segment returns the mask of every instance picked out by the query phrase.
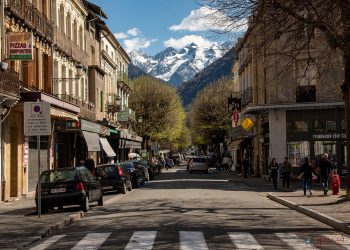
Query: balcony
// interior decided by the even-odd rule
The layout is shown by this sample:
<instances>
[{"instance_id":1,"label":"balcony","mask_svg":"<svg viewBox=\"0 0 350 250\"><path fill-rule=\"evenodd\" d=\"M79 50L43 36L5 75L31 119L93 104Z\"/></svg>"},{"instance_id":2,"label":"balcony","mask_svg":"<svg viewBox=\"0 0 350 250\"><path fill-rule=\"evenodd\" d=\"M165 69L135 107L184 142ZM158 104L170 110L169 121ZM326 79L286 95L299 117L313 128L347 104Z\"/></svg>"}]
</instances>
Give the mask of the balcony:
<instances>
[{"instance_id":1,"label":"balcony","mask_svg":"<svg viewBox=\"0 0 350 250\"><path fill-rule=\"evenodd\" d=\"M54 38L54 42L56 45L58 50L62 51L65 54L77 62L80 63L86 68L88 67L88 53L80 48L79 46L60 29L56 26L54 29L54 34L55 34Z\"/></svg>"},{"instance_id":2,"label":"balcony","mask_svg":"<svg viewBox=\"0 0 350 250\"><path fill-rule=\"evenodd\" d=\"M126 73L120 73L117 81L119 86L123 87L127 87L132 90L133 88L133 86L131 82L129 81L128 76Z\"/></svg>"},{"instance_id":3,"label":"balcony","mask_svg":"<svg viewBox=\"0 0 350 250\"><path fill-rule=\"evenodd\" d=\"M123 106L119 112L118 113L118 122L120 122L135 121L136 119L135 112L129 108L124 106Z\"/></svg>"},{"instance_id":4,"label":"balcony","mask_svg":"<svg viewBox=\"0 0 350 250\"><path fill-rule=\"evenodd\" d=\"M310 85L306 86L299 86L297 87L296 96L296 101L297 103L302 102L316 102L316 86L314 85Z\"/></svg>"},{"instance_id":5,"label":"balcony","mask_svg":"<svg viewBox=\"0 0 350 250\"><path fill-rule=\"evenodd\" d=\"M242 101L242 107L246 106L247 105L253 101L253 91L252 87L248 87L247 89L243 90Z\"/></svg>"},{"instance_id":6,"label":"balcony","mask_svg":"<svg viewBox=\"0 0 350 250\"><path fill-rule=\"evenodd\" d=\"M20 88L19 73L18 73L10 68L6 69L8 70L0 70L0 93L2 93L15 97L15 98L19 98L20 96L19 92Z\"/></svg>"},{"instance_id":7,"label":"balcony","mask_svg":"<svg viewBox=\"0 0 350 250\"><path fill-rule=\"evenodd\" d=\"M51 42L53 41L53 22L48 19L45 14L44 14L34 7L29 1L25 0L7 0L7 3L6 7L9 12L13 15L19 19L23 20L25 24L36 32L40 36Z\"/></svg>"},{"instance_id":8,"label":"balcony","mask_svg":"<svg viewBox=\"0 0 350 250\"><path fill-rule=\"evenodd\" d=\"M89 120L95 120L95 107L93 103L85 101L68 94L57 94L56 96L60 99L72 104L76 105L80 107L80 110L79 117L88 119Z\"/></svg>"},{"instance_id":9,"label":"balcony","mask_svg":"<svg viewBox=\"0 0 350 250\"><path fill-rule=\"evenodd\" d=\"M118 95L113 93L109 93L108 95L107 93L107 100L105 106L106 106L105 109L107 113L115 113L120 111L120 99L121 99Z\"/></svg>"}]
</instances>

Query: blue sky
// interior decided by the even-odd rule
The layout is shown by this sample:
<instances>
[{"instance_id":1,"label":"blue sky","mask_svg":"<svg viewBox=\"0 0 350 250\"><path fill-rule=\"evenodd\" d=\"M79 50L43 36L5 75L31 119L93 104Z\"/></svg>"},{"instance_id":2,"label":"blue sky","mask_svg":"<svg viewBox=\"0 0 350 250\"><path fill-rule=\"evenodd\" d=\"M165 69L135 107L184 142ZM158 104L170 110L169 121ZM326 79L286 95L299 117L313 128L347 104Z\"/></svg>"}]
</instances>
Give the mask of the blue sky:
<instances>
[{"instance_id":1,"label":"blue sky","mask_svg":"<svg viewBox=\"0 0 350 250\"><path fill-rule=\"evenodd\" d=\"M210 47L214 43L221 42L225 42L226 38L222 36L219 37L209 30L216 29L213 21L208 19L209 9L199 5L196 1L192 0L90 0L91 2L101 6L109 18L105 20L110 29L128 52L134 50L142 50L151 55L155 54L170 46L179 49L194 41L198 45Z\"/></svg>"}]
</instances>

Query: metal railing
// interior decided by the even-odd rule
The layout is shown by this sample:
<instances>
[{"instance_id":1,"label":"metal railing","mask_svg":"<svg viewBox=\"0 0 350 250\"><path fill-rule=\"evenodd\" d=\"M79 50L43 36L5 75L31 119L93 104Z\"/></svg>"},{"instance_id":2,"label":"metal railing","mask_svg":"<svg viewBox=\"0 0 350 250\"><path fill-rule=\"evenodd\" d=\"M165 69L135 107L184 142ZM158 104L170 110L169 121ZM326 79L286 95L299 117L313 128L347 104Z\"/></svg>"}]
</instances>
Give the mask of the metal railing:
<instances>
[{"instance_id":1,"label":"metal railing","mask_svg":"<svg viewBox=\"0 0 350 250\"><path fill-rule=\"evenodd\" d=\"M7 0L7 4L6 6L9 11L18 18L23 19L26 24L34 29L40 36L45 37L48 41L52 42L54 34L53 33L53 22L48 19L45 14L36 9L33 4L26 0Z\"/></svg>"},{"instance_id":2,"label":"metal railing","mask_svg":"<svg viewBox=\"0 0 350 250\"><path fill-rule=\"evenodd\" d=\"M17 97L19 97L19 92L21 84L20 85L19 77L19 73L15 71L10 68L6 69L8 70L0 70L0 91L1 93L5 93L12 96Z\"/></svg>"},{"instance_id":3,"label":"metal railing","mask_svg":"<svg viewBox=\"0 0 350 250\"><path fill-rule=\"evenodd\" d=\"M132 82L130 82L127 74L125 73L119 73L118 78L118 84L123 84L128 86L131 90L133 89L133 85Z\"/></svg>"},{"instance_id":4,"label":"metal railing","mask_svg":"<svg viewBox=\"0 0 350 250\"><path fill-rule=\"evenodd\" d=\"M134 111L131 109L127 107L123 106L122 106L121 110L118 113L118 121L120 122L135 121L136 119L135 111Z\"/></svg>"},{"instance_id":5,"label":"metal railing","mask_svg":"<svg viewBox=\"0 0 350 250\"><path fill-rule=\"evenodd\" d=\"M113 93L108 93L107 96L106 105L105 103L106 108L105 108L107 113L115 113L119 111L120 111L120 99L121 99L117 94Z\"/></svg>"},{"instance_id":6,"label":"metal railing","mask_svg":"<svg viewBox=\"0 0 350 250\"><path fill-rule=\"evenodd\" d=\"M81 63L81 64L87 68L88 66L88 53L85 51L80 47L59 28L58 27L54 27L54 35L55 33L54 40L55 45L56 44L57 48L76 61Z\"/></svg>"},{"instance_id":7,"label":"metal railing","mask_svg":"<svg viewBox=\"0 0 350 250\"><path fill-rule=\"evenodd\" d=\"M82 117L87 118L91 120L95 120L95 105L91 102L86 101L68 94L56 94L56 96L60 99L72 104L76 105L80 107L80 111L79 116Z\"/></svg>"}]
</instances>

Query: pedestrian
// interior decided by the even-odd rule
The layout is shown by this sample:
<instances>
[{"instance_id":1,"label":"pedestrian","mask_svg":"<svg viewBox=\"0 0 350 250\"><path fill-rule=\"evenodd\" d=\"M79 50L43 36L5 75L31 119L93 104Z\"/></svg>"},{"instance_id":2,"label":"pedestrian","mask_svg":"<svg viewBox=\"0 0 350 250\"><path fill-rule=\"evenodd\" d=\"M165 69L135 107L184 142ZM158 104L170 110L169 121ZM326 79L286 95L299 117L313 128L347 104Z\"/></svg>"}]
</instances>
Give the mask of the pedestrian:
<instances>
[{"instance_id":1,"label":"pedestrian","mask_svg":"<svg viewBox=\"0 0 350 250\"><path fill-rule=\"evenodd\" d=\"M270 176L273 182L274 188L276 191L277 189L277 185L278 171L279 167L276 161L276 158L273 158L270 164L269 168L271 172L270 171Z\"/></svg>"},{"instance_id":2,"label":"pedestrian","mask_svg":"<svg viewBox=\"0 0 350 250\"><path fill-rule=\"evenodd\" d=\"M283 188L284 190L286 184L287 188L288 189L289 189L290 181L291 169L291 165L289 161L288 162L288 157L286 157L284 158L282 174L283 182Z\"/></svg>"},{"instance_id":3,"label":"pedestrian","mask_svg":"<svg viewBox=\"0 0 350 250\"><path fill-rule=\"evenodd\" d=\"M304 196L306 196L306 191L308 191L311 197L312 193L311 189L312 177L312 167L310 163L308 158L306 156L304 163L302 164L301 171L300 175L299 175L298 179L303 179L303 184Z\"/></svg>"},{"instance_id":4,"label":"pedestrian","mask_svg":"<svg viewBox=\"0 0 350 250\"><path fill-rule=\"evenodd\" d=\"M238 158L237 161L237 166L238 176L240 176L242 172L242 163L240 158Z\"/></svg>"},{"instance_id":5,"label":"pedestrian","mask_svg":"<svg viewBox=\"0 0 350 250\"><path fill-rule=\"evenodd\" d=\"M226 155L225 155L222 162L222 168L224 171L228 171L229 157Z\"/></svg>"},{"instance_id":6,"label":"pedestrian","mask_svg":"<svg viewBox=\"0 0 350 250\"><path fill-rule=\"evenodd\" d=\"M247 159L246 157L242 162L244 174L244 178L248 178L249 164L248 160Z\"/></svg>"},{"instance_id":7,"label":"pedestrian","mask_svg":"<svg viewBox=\"0 0 350 250\"><path fill-rule=\"evenodd\" d=\"M333 169L333 165L332 164L328 158L328 154L326 153L324 153L321 160L319 164L320 170L321 183L323 187L324 195L327 195L328 189L328 184L329 176L331 173Z\"/></svg>"}]
</instances>

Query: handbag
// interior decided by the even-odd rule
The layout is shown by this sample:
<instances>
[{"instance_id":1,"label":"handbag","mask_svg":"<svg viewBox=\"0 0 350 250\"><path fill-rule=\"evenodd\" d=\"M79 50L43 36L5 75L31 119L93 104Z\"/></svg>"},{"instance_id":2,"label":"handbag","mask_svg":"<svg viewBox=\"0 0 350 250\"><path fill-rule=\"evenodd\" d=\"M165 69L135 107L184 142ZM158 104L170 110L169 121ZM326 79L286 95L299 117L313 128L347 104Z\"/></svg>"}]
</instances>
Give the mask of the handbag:
<instances>
[{"instance_id":1,"label":"handbag","mask_svg":"<svg viewBox=\"0 0 350 250\"><path fill-rule=\"evenodd\" d=\"M302 180L304 175L304 172L303 172L298 176L298 180Z\"/></svg>"}]
</instances>

